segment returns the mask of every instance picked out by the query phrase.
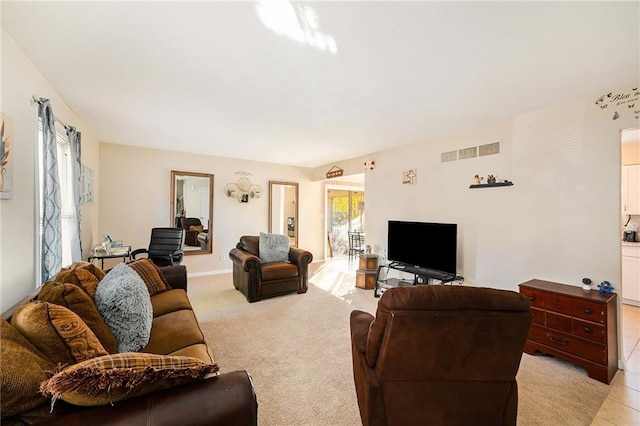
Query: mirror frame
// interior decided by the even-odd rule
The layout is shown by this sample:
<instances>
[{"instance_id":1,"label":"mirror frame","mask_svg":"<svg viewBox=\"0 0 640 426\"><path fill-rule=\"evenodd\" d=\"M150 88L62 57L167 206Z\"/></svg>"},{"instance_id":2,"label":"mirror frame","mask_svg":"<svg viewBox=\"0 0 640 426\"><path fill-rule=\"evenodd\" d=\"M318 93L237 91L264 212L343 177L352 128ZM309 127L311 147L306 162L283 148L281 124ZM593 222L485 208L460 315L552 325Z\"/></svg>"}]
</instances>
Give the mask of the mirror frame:
<instances>
[{"instance_id":1,"label":"mirror frame","mask_svg":"<svg viewBox=\"0 0 640 426\"><path fill-rule=\"evenodd\" d=\"M268 223L268 232L271 233L273 232L272 227L272 218L273 214L272 211L273 207L272 203L273 197L273 191L274 185L278 185L295 186L295 219L294 236L293 234L294 242L290 246L296 247L298 246L299 224L299 185L297 182L275 181L269 181L269 200Z\"/></svg>"},{"instance_id":2,"label":"mirror frame","mask_svg":"<svg viewBox=\"0 0 640 426\"><path fill-rule=\"evenodd\" d=\"M209 179L209 225L208 223L209 240L207 249L191 250L184 250L184 255L211 254L213 251L213 219L214 175L203 173L178 171L172 170L171 173L171 187L170 210L170 227L176 227L175 221L176 217L176 184L178 176L201 177Z\"/></svg>"}]
</instances>

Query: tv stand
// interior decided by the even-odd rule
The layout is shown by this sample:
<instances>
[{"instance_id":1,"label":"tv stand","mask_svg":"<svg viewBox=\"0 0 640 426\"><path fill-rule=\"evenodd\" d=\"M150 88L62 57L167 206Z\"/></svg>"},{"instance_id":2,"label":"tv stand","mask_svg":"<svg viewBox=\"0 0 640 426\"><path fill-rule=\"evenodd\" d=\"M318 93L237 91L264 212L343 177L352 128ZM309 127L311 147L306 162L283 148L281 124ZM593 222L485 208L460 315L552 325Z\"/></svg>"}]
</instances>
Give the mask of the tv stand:
<instances>
[{"instance_id":1,"label":"tv stand","mask_svg":"<svg viewBox=\"0 0 640 426\"><path fill-rule=\"evenodd\" d=\"M413 285L442 284L462 284L464 277L458 274L423 268L408 265L396 262L393 262L387 265L380 265L377 270L375 287L374 292L374 297L379 297L389 288L400 286ZM391 269L414 275L412 279L392 278L387 278L386 276ZM381 278L381 273L384 268L386 271L385 278Z\"/></svg>"}]
</instances>

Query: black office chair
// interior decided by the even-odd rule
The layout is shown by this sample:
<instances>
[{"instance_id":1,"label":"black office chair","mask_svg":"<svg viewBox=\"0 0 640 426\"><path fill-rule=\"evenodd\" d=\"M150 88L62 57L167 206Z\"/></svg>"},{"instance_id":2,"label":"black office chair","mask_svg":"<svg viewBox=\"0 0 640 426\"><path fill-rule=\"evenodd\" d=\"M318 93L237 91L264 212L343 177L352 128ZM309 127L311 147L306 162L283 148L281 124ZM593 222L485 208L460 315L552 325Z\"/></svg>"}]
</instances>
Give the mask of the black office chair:
<instances>
[{"instance_id":1,"label":"black office chair","mask_svg":"<svg viewBox=\"0 0 640 426\"><path fill-rule=\"evenodd\" d=\"M185 230L181 228L152 228L151 233L151 237L148 249L143 248L134 250L131 254L131 258L135 259L137 255L147 253L147 257L158 266L162 266L179 265L182 261L184 255L183 251L183 247L185 239Z\"/></svg>"}]
</instances>

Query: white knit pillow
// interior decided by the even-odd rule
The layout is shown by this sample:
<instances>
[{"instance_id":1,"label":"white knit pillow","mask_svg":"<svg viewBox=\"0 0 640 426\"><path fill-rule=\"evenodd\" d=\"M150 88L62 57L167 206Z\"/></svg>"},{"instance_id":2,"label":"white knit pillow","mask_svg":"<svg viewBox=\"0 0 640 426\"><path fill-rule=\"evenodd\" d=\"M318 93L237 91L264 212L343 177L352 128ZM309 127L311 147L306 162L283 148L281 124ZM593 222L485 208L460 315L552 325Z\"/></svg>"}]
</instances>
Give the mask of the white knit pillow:
<instances>
[{"instance_id":1,"label":"white knit pillow","mask_svg":"<svg viewBox=\"0 0 640 426\"><path fill-rule=\"evenodd\" d=\"M285 262L289 260L290 242L289 236L277 234L269 234L261 232L259 238L259 257L261 263L281 262Z\"/></svg>"},{"instance_id":2,"label":"white knit pillow","mask_svg":"<svg viewBox=\"0 0 640 426\"><path fill-rule=\"evenodd\" d=\"M153 309L151 304L149 292L144 282L136 272L124 263L120 263L107 273L98 285L95 298L96 306L103 319L118 341L118 352L135 352L147 345L149 341L153 317Z\"/></svg>"}]
</instances>

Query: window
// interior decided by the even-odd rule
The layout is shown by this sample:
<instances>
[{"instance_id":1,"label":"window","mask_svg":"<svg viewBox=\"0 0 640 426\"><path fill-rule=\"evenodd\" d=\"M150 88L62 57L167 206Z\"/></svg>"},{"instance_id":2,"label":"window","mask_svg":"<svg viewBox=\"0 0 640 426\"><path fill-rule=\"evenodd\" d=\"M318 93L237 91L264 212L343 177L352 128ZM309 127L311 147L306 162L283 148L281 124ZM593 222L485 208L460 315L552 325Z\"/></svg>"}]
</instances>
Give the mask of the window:
<instances>
[{"instance_id":1,"label":"window","mask_svg":"<svg viewBox=\"0 0 640 426\"><path fill-rule=\"evenodd\" d=\"M72 263L72 253L71 242L72 228L75 222L75 207L73 189L73 183L71 146L64 127L56 122L56 131L58 174L60 186L61 208L62 266L66 266ZM37 205L39 206L38 249L37 264L38 262L37 274L40 275L40 265L42 254L43 218L42 192L44 187L44 167L43 160L44 154L42 122L39 119L38 144L38 180L39 184ZM41 283L44 280L38 276L37 283Z\"/></svg>"}]
</instances>

